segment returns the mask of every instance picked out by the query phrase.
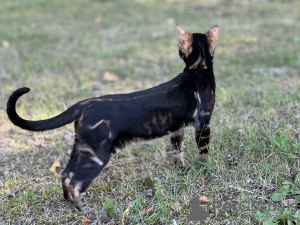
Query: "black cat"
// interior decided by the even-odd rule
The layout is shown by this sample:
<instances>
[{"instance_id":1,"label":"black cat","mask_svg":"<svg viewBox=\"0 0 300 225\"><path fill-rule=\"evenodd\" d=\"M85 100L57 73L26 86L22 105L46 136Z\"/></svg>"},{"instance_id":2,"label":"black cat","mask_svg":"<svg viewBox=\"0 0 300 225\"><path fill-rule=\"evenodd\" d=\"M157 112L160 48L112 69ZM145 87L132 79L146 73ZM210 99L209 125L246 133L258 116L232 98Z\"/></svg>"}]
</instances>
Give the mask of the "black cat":
<instances>
[{"instance_id":1,"label":"black cat","mask_svg":"<svg viewBox=\"0 0 300 225\"><path fill-rule=\"evenodd\" d=\"M185 166L181 150L183 135L183 127L192 124L195 128L195 136L200 154L207 155L210 131L209 124L215 101L215 80L213 70L213 60L215 45L218 39L219 26L214 26L204 34L198 33L190 34L177 25L179 49L179 54L186 64L184 71L172 80L152 88L128 94L107 95L96 98L87 99L77 103L59 115L50 119L37 121L30 121L20 118L15 109L18 98L31 90L25 87L17 90L10 96L7 105L7 114L12 123L24 129L32 131L43 131L57 128L75 121L75 140L70 159L62 174L62 182L64 197L69 200L74 202L78 209L86 213L88 209L84 196L87 188L109 161L111 155L116 149L124 147L126 143L140 139L151 139L164 136L171 132L171 142L174 150L179 149L180 165Z\"/></svg>"}]
</instances>

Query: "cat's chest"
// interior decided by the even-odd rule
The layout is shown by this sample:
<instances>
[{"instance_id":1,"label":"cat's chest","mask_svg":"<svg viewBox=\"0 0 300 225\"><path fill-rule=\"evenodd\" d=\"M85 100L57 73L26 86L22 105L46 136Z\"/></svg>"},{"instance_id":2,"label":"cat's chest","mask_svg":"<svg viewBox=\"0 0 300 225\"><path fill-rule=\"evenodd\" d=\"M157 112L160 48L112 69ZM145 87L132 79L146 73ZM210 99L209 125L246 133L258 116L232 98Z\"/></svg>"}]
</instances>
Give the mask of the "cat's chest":
<instances>
[{"instance_id":1,"label":"cat's chest","mask_svg":"<svg viewBox=\"0 0 300 225\"><path fill-rule=\"evenodd\" d=\"M195 91L194 93L195 103L196 101L196 106L193 113L192 120L196 122L200 120L205 120L209 119L211 115L211 111L208 106L210 104L206 104L211 100L207 99L201 99L201 97L198 91Z\"/></svg>"},{"instance_id":2,"label":"cat's chest","mask_svg":"<svg viewBox=\"0 0 300 225\"><path fill-rule=\"evenodd\" d=\"M201 105L201 99L198 91L194 91L194 96L196 104L196 106L193 113L193 120L195 120L198 114L199 108Z\"/></svg>"}]
</instances>

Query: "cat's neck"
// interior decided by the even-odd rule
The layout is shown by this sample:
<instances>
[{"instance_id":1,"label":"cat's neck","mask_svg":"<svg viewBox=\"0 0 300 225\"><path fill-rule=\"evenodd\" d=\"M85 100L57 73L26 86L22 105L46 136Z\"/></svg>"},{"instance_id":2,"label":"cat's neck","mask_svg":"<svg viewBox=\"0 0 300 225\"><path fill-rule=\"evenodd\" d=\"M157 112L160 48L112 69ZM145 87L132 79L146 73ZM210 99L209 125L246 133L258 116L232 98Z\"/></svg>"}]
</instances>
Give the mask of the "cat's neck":
<instances>
[{"instance_id":1,"label":"cat's neck","mask_svg":"<svg viewBox=\"0 0 300 225\"><path fill-rule=\"evenodd\" d=\"M183 71L183 72L194 73L213 73L213 68L211 63L211 67L205 68L203 68L203 67L199 65L195 68L194 69L190 69L190 66L186 65L186 66Z\"/></svg>"}]
</instances>

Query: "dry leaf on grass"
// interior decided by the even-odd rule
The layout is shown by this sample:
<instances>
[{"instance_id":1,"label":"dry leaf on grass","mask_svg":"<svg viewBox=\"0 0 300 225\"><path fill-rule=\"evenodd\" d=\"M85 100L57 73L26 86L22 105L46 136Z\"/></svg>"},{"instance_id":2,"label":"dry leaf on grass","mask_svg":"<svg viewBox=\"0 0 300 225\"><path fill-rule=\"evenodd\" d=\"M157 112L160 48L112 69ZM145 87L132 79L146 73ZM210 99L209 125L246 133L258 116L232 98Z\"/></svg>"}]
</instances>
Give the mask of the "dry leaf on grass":
<instances>
[{"instance_id":1,"label":"dry leaf on grass","mask_svg":"<svg viewBox=\"0 0 300 225\"><path fill-rule=\"evenodd\" d=\"M141 216L144 217L147 215L151 215L154 211L155 206L153 204L151 207L147 209L145 207L142 211Z\"/></svg>"},{"instance_id":2,"label":"dry leaf on grass","mask_svg":"<svg viewBox=\"0 0 300 225\"><path fill-rule=\"evenodd\" d=\"M74 220L78 220L79 221L80 219L81 225L87 225L91 223L92 223L92 221L88 219L83 216L74 216L74 218L73 216Z\"/></svg>"},{"instance_id":3,"label":"dry leaf on grass","mask_svg":"<svg viewBox=\"0 0 300 225\"><path fill-rule=\"evenodd\" d=\"M60 163L57 161L55 161L50 168L49 171L53 173L54 174L58 173L56 171L56 167L60 167Z\"/></svg>"},{"instance_id":4,"label":"dry leaf on grass","mask_svg":"<svg viewBox=\"0 0 300 225\"><path fill-rule=\"evenodd\" d=\"M130 192L126 192L123 196L122 198L123 200L129 196L130 194Z\"/></svg>"},{"instance_id":5,"label":"dry leaf on grass","mask_svg":"<svg viewBox=\"0 0 300 225\"><path fill-rule=\"evenodd\" d=\"M175 19L173 18L168 18L167 21L168 24L173 25L176 23Z\"/></svg>"},{"instance_id":6,"label":"dry leaf on grass","mask_svg":"<svg viewBox=\"0 0 300 225\"><path fill-rule=\"evenodd\" d=\"M81 219L81 225L87 225L92 223L92 221L88 219Z\"/></svg>"},{"instance_id":7,"label":"dry leaf on grass","mask_svg":"<svg viewBox=\"0 0 300 225\"><path fill-rule=\"evenodd\" d=\"M115 82L119 81L119 79L117 75L113 73L106 71L108 72L105 72L102 78L103 81L111 82Z\"/></svg>"},{"instance_id":8,"label":"dry leaf on grass","mask_svg":"<svg viewBox=\"0 0 300 225\"><path fill-rule=\"evenodd\" d=\"M10 45L10 43L8 41L4 40L3 42L2 40L2 45L4 48L8 48Z\"/></svg>"},{"instance_id":9,"label":"dry leaf on grass","mask_svg":"<svg viewBox=\"0 0 300 225\"><path fill-rule=\"evenodd\" d=\"M208 198L205 196L201 196L199 199L200 204L208 204L210 202L209 198Z\"/></svg>"},{"instance_id":10,"label":"dry leaf on grass","mask_svg":"<svg viewBox=\"0 0 300 225\"><path fill-rule=\"evenodd\" d=\"M170 205L169 206L175 211L179 210L178 209L178 202L173 202L175 203L170 203Z\"/></svg>"},{"instance_id":11,"label":"dry leaf on grass","mask_svg":"<svg viewBox=\"0 0 300 225\"><path fill-rule=\"evenodd\" d=\"M128 208L124 211L122 221L122 225L124 225L125 217L128 216L129 212L130 214L130 209Z\"/></svg>"}]
</instances>

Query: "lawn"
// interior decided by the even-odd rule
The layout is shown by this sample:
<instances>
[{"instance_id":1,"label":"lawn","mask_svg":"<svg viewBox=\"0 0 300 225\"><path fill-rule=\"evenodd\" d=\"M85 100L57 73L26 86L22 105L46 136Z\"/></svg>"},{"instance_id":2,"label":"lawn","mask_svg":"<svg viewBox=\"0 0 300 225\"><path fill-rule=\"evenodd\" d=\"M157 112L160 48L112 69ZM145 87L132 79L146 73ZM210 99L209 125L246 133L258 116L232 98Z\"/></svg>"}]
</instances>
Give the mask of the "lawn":
<instances>
[{"instance_id":1,"label":"lawn","mask_svg":"<svg viewBox=\"0 0 300 225\"><path fill-rule=\"evenodd\" d=\"M2 0L0 5L0 224L88 224L90 219L91 224L155 224L160 225L217 224L265 224L300 224L300 31L300 3L296 0L263 0L259 1L213 0L106 0L66 1L24 0L20 1ZM6 116L6 103L11 93L19 87L29 87L32 91L20 99L17 110L23 118L34 120L45 119L55 116L80 100L107 94L127 93L148 88L169 80L182 72L184 65L178 54L176 23L190 33L205 32L215 24L219 24L220 32L214 60L214 70L217 86L215 107L211 120L211 143L209 147L209 159L207 163L200 162L192 127L187 127L184 142L188 167L185 171L179 170L168 156L165 150L169 143L169 137L129 145L114 156L109 164L87 191L87 200L95 210L97 216L89 217L77 211L74 206L63 199L60 175L70 156L73 139L73 124L51 131L35 133L22 130L11 123ZM208 212L208 218L191 221L189 216L195 207ZM201 195L211 199L207 205L194 206ZM56 161L62 165L53 173L48 170Z\"/></svg>"}]
</instances>

